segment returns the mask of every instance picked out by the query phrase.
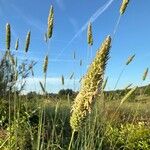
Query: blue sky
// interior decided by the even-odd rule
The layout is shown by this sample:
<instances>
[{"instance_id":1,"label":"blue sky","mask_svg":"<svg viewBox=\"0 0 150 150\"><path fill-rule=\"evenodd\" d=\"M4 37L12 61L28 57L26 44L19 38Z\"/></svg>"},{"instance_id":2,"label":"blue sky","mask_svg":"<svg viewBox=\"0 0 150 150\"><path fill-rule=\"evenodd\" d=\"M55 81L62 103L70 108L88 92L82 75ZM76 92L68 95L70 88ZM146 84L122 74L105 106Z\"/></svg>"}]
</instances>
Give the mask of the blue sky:
<instances>
[{"instance_id":1,"label":"blue sky","mask_svg":"<svg viewBox=\"0 0 150 150\"><path fill-rule=\"evenodd\" d=\"M87 62L86 25L90 18L92 19L94 44L92 47L93 58L103 39L109 34L112 35L119 16L119 10L122 0L100 0L102 1L94 0L90 1L84 0L12 0L0 0L0 48L3 52L5 48L5 25L8 21L11 24L12 36L11 48L13 52L16 38L20 38L20 46L17 54L20 60L25 58L24 51L25 38L28 30L31 30L31 43L28 55L26 56L30 59L38 62L35 68L35 79L28 77L26 91L35 90L39 91L38 80L42 81L43 76L42 69L43 60L48 48L49 50L49 62L47 86L47 91L56 92L62 88L72 88L78 90L80 85L79 85L78 81L82 75L86 72L88 63L90 63L91 59ZM149 61L150 55L149 47L150 25L150 21L149 17L150 11L150 1L137 0L139 1L131 0L126 12L121 18L120 23L113 41L110 55L110 59L107 66L106 75L109 78L107 88L109 90L113 89L120 73L123 69L128 56L136 54L135 60L125 69L117 87L118 88L123 88L130 83L137 85L141 85L148 84L150 80L149 75L146 81L142 82L142 75L145 69L150 65ZM53 37L48 46L44 41L44 34L47 29L47 21L50 5L54 6L55 19ZM65 79L65 85L61 86L61 75L64 75ZM69 77L73 71L75 74L75 79L69 81ZM83 67L78 66L81 58L83 61ZM73 56L74 50L76 53L76 60L73 60Z\"/></svg>"}]
</instances>

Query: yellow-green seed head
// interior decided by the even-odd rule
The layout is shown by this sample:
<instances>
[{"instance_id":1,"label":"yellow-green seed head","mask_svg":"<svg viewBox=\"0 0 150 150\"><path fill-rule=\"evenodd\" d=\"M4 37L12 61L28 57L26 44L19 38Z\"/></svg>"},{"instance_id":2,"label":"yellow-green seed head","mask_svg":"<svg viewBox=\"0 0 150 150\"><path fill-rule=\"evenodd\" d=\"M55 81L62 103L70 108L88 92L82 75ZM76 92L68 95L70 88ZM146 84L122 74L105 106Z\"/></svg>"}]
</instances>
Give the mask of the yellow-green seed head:
<instances>
[{"instance_id":1,"label":"yellow-green seed head","mask_svg":"<svg viewBox=\"0 0 150 150\"><path fill-rule=\"evenodd\" d=\"M81 128L84 123L85 120L91 112L93 104L94 104L95 100L95 98L100 90L102 89L103 77L107 61L109 58L109 52L111 45L111 38L109 35L104 41L101 46L97 52L96 56L89 68L85 76L83 77L81 85L81 89L80 89L79 93L75 99L74 103L72 107L72 112L70 120L70 124L73 130L77 131Z\"/></svg>"},{"instance_id":2,"label":"yellow-green seed head","mask_svg":"<svg viewBox=\"0 0 150 150\"><path fill-rule=\"evenodd\" d=\"M52 38L53 30L54 16L54 14L53 5L52 7L51 5L49 14L48 19L48 25L47 32L47 36L50 40L51 36Z\"/></svg>"},{"instance_id":3,"label":"yellow-green seed head","mask_svg":"<svg viewBox=\"0 0 150 150\"><path fill-rule=\"evenodd\" d=\"M7 23L6 26L6 50L10 50L11 38L11 29L10 24Z\"/></svg>"},{"instance_id":4,"label":"yellow-green seed head","mask_svg":"<svg viewBox=\"0 0 150 150\"><path fill-rule=\"evenodd\" d=\"M123 0L120 8L120 14L123 15L129 3L129 0Z\"/></svg>"},{"instance_id":5,"label":"yellow-green seed head","mask_svg":"<svg viewBox=\"0 0 150 150\"><path fill-rule=\"evenodd\" d=\"M48 64L48 55L47 55L44 60L43 71L45 74L47 72Z\"/></svg>"},{"instance_id":6,"label":"yellow-green seed head","mask_svg":"<svg viewBox=\"0 0 150 150\"><path fill-rule=\"evenodd\" d=\"M30 38L31 34L30 30L27 34L26 38L25 51L26 52L28 52L29 47L30 43Z\"/></svg>"},{"instance_id":7,"label":"yellow-green seed head","mask_svg":"<svg viewBox=\"0 0 150 150\"><path fill-rule=\"evenodd\" d=\"M93 24L89 23L87 33L87 39L88 45L92 46L93 44L93 38L92 29L92 25Z\"/></svg>"}]
</instances>

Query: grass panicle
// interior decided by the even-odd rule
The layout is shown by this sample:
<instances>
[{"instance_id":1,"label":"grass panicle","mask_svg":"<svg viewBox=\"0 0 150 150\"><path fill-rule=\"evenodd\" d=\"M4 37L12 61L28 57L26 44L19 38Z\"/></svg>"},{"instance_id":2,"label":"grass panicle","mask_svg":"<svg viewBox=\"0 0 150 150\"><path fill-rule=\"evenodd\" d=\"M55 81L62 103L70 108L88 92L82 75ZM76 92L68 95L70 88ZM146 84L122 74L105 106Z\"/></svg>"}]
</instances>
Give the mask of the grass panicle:
<instances>
[{"instance_id":1,"label":"grass panicle","mask_svg":"<svg viewBox=\"0 0 150 150\"><path fill-rule=\"evenodd\" d=\"M144 82L146 79L148 74L149 68L146 68L145 72L144 70L143 78L142 78Z\"/></svg>"},{"instance_id":2,"label":"grass panicle","mask_svg":"<svg viewBox=\"0 0 150 150\"><path fill-rule=\"evenodd\" d=\"M92 46L93 44L93 39L92 28L92 24L90 23L88 24L87 35L87 41L89 46Z\"/></svg>"},{"instance_id":3,"label":"grass panicle","mask_svg":"<svg viewBox=\"0 0 150 150\"><path fill-rule=\"evenodd\" d=\"M25 51L27 53L29 48L30 42L30 37L31 39L30 35L31 37L31 32L30 30L27 34L26 38Z\"/></svg>"},{"instance_id":4,"label":"grass panicle","mask_svg":"<svg viewBox=\"0 0 150 150\"><path fill-rule=\"evenodd\" d=\"M11 38L11 27L9 23L7 23L6 26L6 50L10 50Z\"/></svg>"},{"instance_id":5,"label":"grass panicle","mask_svg":"<svg viewBox=\"0 0 150 150\"><path fill-rule=\"evenodd\" d=\"M71 112L72 112L70 120L70 124L74 132L75 131L79 131L83 124L85 119L87 118L89 113L91 113L92 107L95 100L95 97L98 93L101 88L102 88L103 78L104 73L107 61L109 58L109 52L111 45L111 38L109 35L104 41L98 51L95 58L89 68L86 74L83 78L81 84L81 88L79 92L79 93L75 99Z\"/></svg>"},{"instance_id":6,"label":"grass panicle","mask_svg":"<svg viewBox=\"0 0 150 150\"><path fill-rule=\"evenodd\" d=\"M61 80L63 86L64 84L64 76L62 74Z\"/></svg>"},{"instance_id":7,"label":"grass panicle","mask_svg":"<svg viewBox=\"0 0 150 150\"><path fill-rule=\"evenodd\" d=\"M53 31L54 15L54 10L52 5L50 8L50 10L48 18L48 23L47 34L47 38L51 39L50 38L52 37Z\"/></svg>"},{"instance_id":8,"label":"grass panicle","mask_svg":"<svg viewBox=\"0 0 150 150\"><path fill-rule=\"evenodd\" d=\"M73 77L74 75L74 71L70 76L69 80L70 78L70 81Z\"/></svg>"},{"instance_id":9,"label":"grass panicle","mask_svg":"<svg viewBox=\"0 0 150 150\"><path fill-rule=\"evenodd\" d=\"M135 58L135 54L131 56L130 56L127 61L126 64L127 65L129 65L133 60Z\"/></svg>"},{"instance_id":10,"label":"grass panicle","mask_svg":"<svg viewBox=\"0 0 150 150\"><path fill-rule=\"evenodd\" d=\"M120 13L122 16L125 12L130 0L122 0L122 3L120 9Z\"/></svg>"},{"instance_id":11,"label":"grass panicle","mask_svg":"<svg viewBox=\"0 0 150 150\"><path fill-rule=\"evenodd\" d=\"M134 93L138 87L137 86L133 88L123 97L123 98L120 103L121 106L133 93Z\"/></svg>"},{"instance_id":12,"label":"grass panicle","mask_svg":"<svg viewBox=\"0 0 150 150\"><path fill-rule=\"evenodd\" d=\"M46 55L44 61L43 68L43 72L46 73L47 72L48 64L48 55Z\"/></svg>"},{"instance_id":13,"label":"grass panicle","mask_svg":"<svg viewBox=\"0 0 150 150\"><path fill-rule=\"evenodd\" d=\"M74 50L73 54L73 58L75 61L76 57L76 54Z\"/></svg>"},{"instance_id":14,"label":"grass panicle","mask_svg":"<svg viewBox=\"0 0 150 150\"><path fill-rule=\"evenodd\" d=\"M15 46L15 50L18 50L19 46L19 37L16 41Z\"/></svg>"},{"instance_id":15,"label":"grass panicle","mask_svg":"<svg viewBox=\"0 0 150 150\"><path fill-rule=\"evenodd\" d=\"M82 63L82 58L80 61L80 66L82 66L83 62Z\"/></svg>"}]
</instances>

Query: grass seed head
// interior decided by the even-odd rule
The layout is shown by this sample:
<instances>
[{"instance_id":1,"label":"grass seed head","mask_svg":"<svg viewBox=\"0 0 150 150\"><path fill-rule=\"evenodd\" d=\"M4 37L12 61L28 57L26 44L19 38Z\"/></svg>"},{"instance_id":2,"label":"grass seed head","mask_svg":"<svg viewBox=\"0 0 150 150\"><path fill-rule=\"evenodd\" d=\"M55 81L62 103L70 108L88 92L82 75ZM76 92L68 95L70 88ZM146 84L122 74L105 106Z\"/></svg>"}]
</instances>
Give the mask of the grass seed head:
<instances>
[{"instance_id":1,"label":"grass seed head","mask_svg":"<svg viewBox=\"0 0 150 150\"><path fill-rule=\"evenodd\" d=\"M85 76L83 77L81 85L81 88L76 98L75 99L71 112L72 112L70 120L70 124L72 128L74 131L78 131L82 126L84 124L85 120L91 112L92 111L92 107L95 101L95 99L100 89L101 91L103 81L103 77L107 61L109 58L109 52L111 45L111 38L109 35L104 41L101 46L97 52L96 56L89 68Z\"/></svg>"},{"instance_id":2,"label":"grass seed head","mask_svg":"<svg viewBox=\"0 0 150 150\"><path fill-rule=\"evenodd\" d=\"M73 54L73 59L76 59L76 55L75 50Z\"/></svg>"},{"instance_id":3,"label":"grass seed head","mask_svg":"<svg viewBox=\"0 0 150 150\"><path fill-rule=\"evenodd\" d=\"M80 66L82 66L82 60L80 60Z\"/></svg>"},{"instance_id":4,"label":"grass seed head","mask_svg":"<svg viewBox=\"0 0 150 150\"><path fill-rule=\"evenodd\" d=\"M130 56L127 61L126 64L127 65L129 65L133 60L135 56L135 54L131 56Z\"/></svg>"},{"instance_id":5,"label":"grass seed head","mask_svg":"<svg viewBox=\"0 0 150 150\"><path fill-rule=\"evenodd\" d=\"M15 46L15 50L18 50L19 46L19 39L17 39L16 42Z\"/></svg>"},{"instance_id":6,"label":"grass seed head","mask_svg":"<svg viewBox=\"0 0 150 150\"><path fill-rule=\"evenodd\" d=\"M70 76L69 80L70 78L70 81L73 77L74 75L74 71Z\"/></svg>"},{"instance_id":7,"label":"grass seed head","mask_svg":"<svg viewBox=\"0 0 150 150\"><path fill-rule=\"evenodd\" d=\"M50 40L51 36L52 38L53 30L54 16L54 14L53 5L52 7L51 5L49 14L48 19L48 25L47 32L47 36Z\"/></svg>"},{"instance_id":8,"label":"grass seed head","mask_svg":"<svg viewBox=\"0 0 150 150\"><path fill-rule=\"evenodd\" d=\"M90 22L88 25L87 35L87 39L88 45L92 46L93 44L93 39L92 28L92 24Z\"/></svg>"},{"instance_id":9,"label":"grass seed head","mask_svg":"<svg viewBox=\"0 0 150 150\"><path fill-rule=\"evenodd\" d=\"M9 23L7 23L6 26L6 50L10 50L11 38L11 28Z\"/></svg>"},{"instance_id":10,"label":"grass seed head","mask_svg":"<svg viewBox=\"0 0 150 150\"><path fill-rule=\"evenodd\" d=\"M143 81L145 81L147 77L149 69L147 67L146 70L144 72L143 77Z\"/></svg>"},{"instance_id":11,"label":"grass seed head","mask_svg":"<svg viewBox=\"0 0 150 150\"><path fill-rule=\"evenodd\" d=\"M120 9L120 14L123 15L126 10L127 7L129 3L129 0L122 0L122 3Z\"/></svg>"},{"instance_id":12,"label":"grass seed head","mask_svg":"<svg viewBox=\"0 0 150 150\"><path fill-rule=\"evenodd\" d=\"M27 34L26 38L25 51L26 52L28 52L29 47L30 43L30 38L31 34L30 30Z\"/></svg>"},{"instance_id":13,"label":"grass seed head","mask_svg":"<svg viewBox=\"0 0 150 150\"><path fill-rule=\"evenodd\" d=\"M45 74L47 72L48 64L48 55L46 55L44 60L43 71Z\"/></svg>"},{"instance_id":14,"label":"grass seed head","mask_svg":"<svg viewBox=\"0 0 150 150\"><path fill-rule=\"evenodd\" d=\"M62 85L64 85L64 76L62 74L61 81L62 81Z\"/></svg>"}]
</instances>

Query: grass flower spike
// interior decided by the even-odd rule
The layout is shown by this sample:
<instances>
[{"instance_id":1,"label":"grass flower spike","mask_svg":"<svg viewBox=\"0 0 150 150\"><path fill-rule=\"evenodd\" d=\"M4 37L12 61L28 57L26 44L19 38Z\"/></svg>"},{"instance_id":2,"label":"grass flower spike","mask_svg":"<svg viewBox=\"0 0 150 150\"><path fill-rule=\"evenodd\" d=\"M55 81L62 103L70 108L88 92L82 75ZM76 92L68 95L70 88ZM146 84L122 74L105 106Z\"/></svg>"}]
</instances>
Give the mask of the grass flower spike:
<instances>
[{"instance_id":1,"label":"grass flower spike","mask_svg":"<svg viewBox=\"0 0 150 150\"><path fill-rule=\"evenodd\" d=\"M10 50L11 38L11 29L10 24L7 23L6 26L6 49L9 50Z\"/></svg>"},{"instance_id":2,"label":"grass flower spike","mask_svg":"<svg viewBox=\"0 0 150 150\"><path fill-rule=\"evenodd\" d=\"M31 34L30 30L27 34L26 38L25 51L26 52L28 52L29 47L30 43L30 38Z\"/></svg>"},{"instance_id":3,"label":"grass flower spike","mask_svg":"<svg viewBox=\"0 0 150 150\"><path fill-rule=\"evenodd\" d=\"M87 33L87 41L90 46L94 45L93 44L93 38L92 29L92 25L93 24L89 23Z\"/></svg>"},{"instance_id":4,"label":"grass flower spike","mask_svg":"<svg viewBox=\"0 0 150 150\"><path fill-rule=\"evenodd\" d=\"M120 14L123 15L124 14L129 3L129 0L123 0L120 8Z\"/></svg>"},{"instance_id":5,"label":"grass flower spike","mask_svg":"<svg viewBox=\"0 0 150 150\"><path fill-rule=\"evenodd\" d=\"M88 116L89 113L91 113L92 107L93 104L95 100L95 96L97 95L99 90L101 90L103 81L103 77L107 61L109 58L109 52L111 45L111 38L109 35L104 41L101 46L97 53L95 58L89 68L86 75L83 78L81 84L81 88L79 93L76 98L72 107L72 112L70 120L70 124L72 128L74 131L78 131L81 128L84 121Z\"/></svg>"},{"instance_id":6,"label":"grass flower spike","mask_svg":"<svg viewBox=\"0 0 150 150\"><path fill-rule=\"evenodd\" d=\"M52 7L51 5L50 10L48 18L48 23L47 36L49 39L52 37L53 29L54 15L53 5Z\"/></svg>"}]
</instances>

